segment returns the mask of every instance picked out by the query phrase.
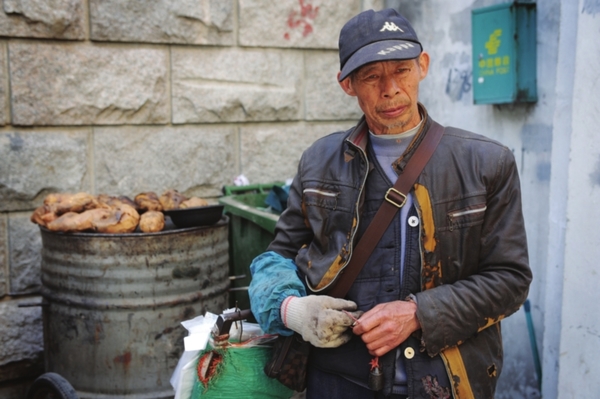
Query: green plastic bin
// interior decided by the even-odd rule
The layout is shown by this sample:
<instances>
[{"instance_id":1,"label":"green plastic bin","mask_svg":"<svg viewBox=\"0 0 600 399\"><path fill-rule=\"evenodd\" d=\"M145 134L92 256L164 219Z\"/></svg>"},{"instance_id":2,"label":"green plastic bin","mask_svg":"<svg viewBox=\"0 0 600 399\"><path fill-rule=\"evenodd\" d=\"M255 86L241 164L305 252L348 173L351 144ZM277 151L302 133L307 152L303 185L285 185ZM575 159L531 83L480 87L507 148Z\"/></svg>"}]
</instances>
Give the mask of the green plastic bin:
<instances>
[{"instance_id":1,"label":"green plastic bin","mask_svg":"<svg viewBox=\"0 0 600 399\"><path fill-rule=\"evenodd\" d=\"M271 188L276 185L282 186L284 183L277 183L242 186L225 186L223 190L225 195L218 200L224 207L224 213L229 216L229 262L231 281L229 300L230 307L236 306L241 309L250 309L250 304L248 293L248 287L251 281L250 264L254 258L264 252L274 238L275 225L280 215L268 209L265 200Z\"/></svg>"}]
</instances>

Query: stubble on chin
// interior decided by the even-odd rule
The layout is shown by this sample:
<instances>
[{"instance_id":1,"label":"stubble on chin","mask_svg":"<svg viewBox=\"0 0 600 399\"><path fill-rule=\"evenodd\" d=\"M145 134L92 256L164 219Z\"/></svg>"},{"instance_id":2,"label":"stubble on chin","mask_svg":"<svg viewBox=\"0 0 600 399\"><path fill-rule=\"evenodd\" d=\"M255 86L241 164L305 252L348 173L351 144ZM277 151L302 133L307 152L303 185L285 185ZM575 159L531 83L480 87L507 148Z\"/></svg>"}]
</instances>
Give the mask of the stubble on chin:
<instances>
[{"instance_id":1,"label":"stubble on chin","mask_svg":"<svg viewBox=\"0 0 600 399\"><path fill-rule=\"evenodd\" d=\"M385 124L379 123L379 130L376 134L386 135L389 134L397 134L402 133L410 129L406 126L410 123L407 121L397 121Z\"/></svg>"}]
</instances>

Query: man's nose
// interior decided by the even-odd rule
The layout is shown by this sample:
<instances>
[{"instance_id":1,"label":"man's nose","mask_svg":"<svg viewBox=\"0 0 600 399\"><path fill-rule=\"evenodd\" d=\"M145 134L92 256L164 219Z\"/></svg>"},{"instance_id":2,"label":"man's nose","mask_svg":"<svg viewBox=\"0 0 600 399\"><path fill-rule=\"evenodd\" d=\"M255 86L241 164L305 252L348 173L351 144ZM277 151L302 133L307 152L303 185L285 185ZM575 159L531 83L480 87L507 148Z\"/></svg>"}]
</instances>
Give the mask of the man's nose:
<instances>
[{"instance_id":1,"label":"man's nose","mask_svg":"<svg viewBox=\"0 0 600 399\"><path fill-rule=\"evenodd\" d=\"M392 97L396 95L400 92L400 87L397 81L392 77L385 77L387 78L382 79L382 93L384 97L388 98Z\"/></svg>"}]
</instances>

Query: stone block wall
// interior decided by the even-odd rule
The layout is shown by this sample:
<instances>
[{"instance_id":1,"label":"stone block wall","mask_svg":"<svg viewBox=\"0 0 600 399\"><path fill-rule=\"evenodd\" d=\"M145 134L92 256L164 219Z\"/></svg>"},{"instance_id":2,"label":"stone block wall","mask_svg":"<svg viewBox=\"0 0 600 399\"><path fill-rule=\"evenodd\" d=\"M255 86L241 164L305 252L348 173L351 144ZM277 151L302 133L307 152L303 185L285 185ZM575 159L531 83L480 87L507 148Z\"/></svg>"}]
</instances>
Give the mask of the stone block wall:
<instances>
[{"instance_id":1,"label":"stone block wall","mask_svg":"<svg viewBox=\"0 0 600 399\"><path fill-rule=\"evenodd\" d=\"M0 398L22 398L28 382L43 371L43 345L40 307L18 307L39 300L41 243L38 227L29 221L30 214L50 192L80 192L132 196L143 191L161 192L171 187L185 194L214 198L241 173L252 183L266 183L293 177L301 152L315 139L331 132L351 127L361 115L354 99L345 95L336 83L338 31L346 20L366 8L380 9L389 4L384 0L349 0L342 2L319 0L83 0L0 0Z\"/></svg>"}]
</instances>

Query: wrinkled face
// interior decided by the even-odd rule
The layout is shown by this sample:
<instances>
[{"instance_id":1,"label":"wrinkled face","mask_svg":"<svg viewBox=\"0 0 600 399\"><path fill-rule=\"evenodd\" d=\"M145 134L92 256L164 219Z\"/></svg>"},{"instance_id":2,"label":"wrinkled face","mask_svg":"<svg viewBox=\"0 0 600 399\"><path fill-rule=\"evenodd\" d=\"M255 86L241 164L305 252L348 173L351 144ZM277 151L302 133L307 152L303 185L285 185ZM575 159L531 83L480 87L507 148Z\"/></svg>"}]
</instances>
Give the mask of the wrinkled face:
<instances>
[{"instance_id":1,"label":"wrinkled face","mask_svg":"<svg viewBox=\"0 0 600 399\"><path fill-rule=\"evenodd\" d=\"M376 134L396 134L404 132L418 125L420 118L418 107L418 89L420 81L427 75L429 63L429 56L424 51L418 58L409 60L393 60L370 63L360 68L339 84L347 94L357 97L359 105L365 115L367 123L371 131Z\"/></svg>"}]
</instances>

